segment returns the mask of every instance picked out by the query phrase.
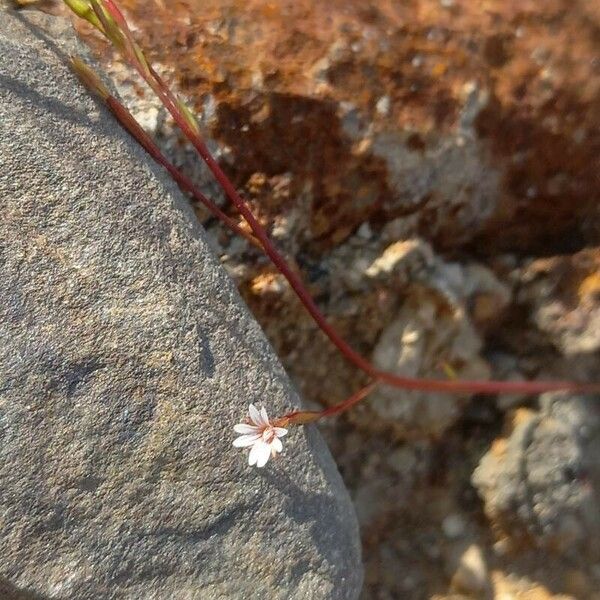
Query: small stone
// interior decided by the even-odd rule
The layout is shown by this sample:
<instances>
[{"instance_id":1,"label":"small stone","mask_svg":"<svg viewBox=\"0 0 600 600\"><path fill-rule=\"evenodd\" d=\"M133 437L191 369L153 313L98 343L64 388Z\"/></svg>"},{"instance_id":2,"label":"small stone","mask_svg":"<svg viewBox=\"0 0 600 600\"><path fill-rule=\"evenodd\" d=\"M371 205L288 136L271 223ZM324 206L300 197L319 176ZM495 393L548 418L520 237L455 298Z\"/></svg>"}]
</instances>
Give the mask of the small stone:
<instances>
[{"instance_id":1,"label":"small stone","mask_svg":"<svg viewBox=\"0 0 600 600\"><path fill-rule=\"evenodd\" d=\"M497 440L483 458L473 474L472 481L484 501L485 511L492 522L495 530L517 542L526 543L532 538L537 546L552 552L581 551L591 558L600 556L600 548L597 542L600 532L600 515L596 509L600 492L596 479L589 475L597 462L597 449L600 442L600 422L596 397L549 393L540 396L540 412L521 410L514 411L507 420L508 437Z\"/></svg>"},{"instance_id":2,"label":"small stone","mask_svg":"<svg viewBox=\"0 0 600 600\"><path fill-rule=\"evenodd\" d=\"M424 58L422 55L418 54L412 58L411 63L414 68L420 68L424 63Z\"/></svg>"},{"instance_id":3,"label":"small stone","mask_svg":"<svg viewBox=\"0 0 600 600\"><path fill-rule=\"evenodd\" d=\"M459 565L451 581L451 587L456 591L466 593L479 594L489 589L490 584L486 561L482 549L477 544L471 544L460 558Z\"/></svg>"},{"instance_id":4,"label":"small stone","mask_svg":"<svg viewBox=\"0 0 600 600\"><path fill-rule=\"evenodd\" d=\"M373 232L369 223L367 222L363 222L360 226L357 231L357 235L362 239L364 240L368 240L373 236Z\"/></svg>"},{"instance_id":5,"label":"small stone","mask_svg":"<svg viewBox=\"0 0 600 600\"><path fill-rule=\"evenodd\" d=\"M377 113L381 116L388 116L390 112L391 106L391 101L389 96L383 96L376 102L376 109Z\"/></svg>"},{"instance_id":6,"label":"small stone","mask_svg":"<svg viewBox=\"0 0 600 600\"><path fill-rule=\"evenodd\" d=\"M407 445L397 449L388 455L386 462L396 472L404 476L411 474L417 465L417 458L413 448Z\"/></svg>"},{"instance_id":7,"label":"small stone","mask_svg":"<svg viewBox=\"0 0 600 600\"><path fill-rule=\"evenodd\" d=\"M455 539L463 536L465 532L466 528L466 524L465 520L463 516L459 514L453 514L448 516L443 520L442 525L442 529L447 538Z\"/></svg>"},{"instance_id":8,"label":"small stone","mask_svg":"<svg viewBox=\"0 0 600 600\"><path fill-rule=\"evenodd\" d=\"M595 353L600 347L600 248L589 248L569 256L558 256L535 260L516 273L520 283L519 301L529 306L533 320L538 328L565 354L574 356Z\"/></svg>"},{"instance_id":9,"label":"small stone","mask_svg":"<svg viewBox=\"0 0 600 600\"><path fill-rule=\"evenodd\" d=\"M505 538L500 539L495 542L492 547L494 552L497 556L505 556L510 553L512 549L512 545L510 539L505 537Z\"/></svg>"},{"instance_id":10,"label":"small stone","mask_svg":"<svg viewBox=\"0 0 600 600\"><path fill-rule=\"evenodd\" d=\"M399 313L382 331L373 352L373 362L380 368L407 377L438 377L449 369L460 379L484 379L489 377L489 367L480 354L482 342L466 309L473 296L483 292L494 296L497 307L506 304L509 294L488 270L477 265L462 266L458 263L447 263L435 255L430 245L418 239L397 242L387 247L366 271L367 276L401 289L405 298ZM433 393L408 392L388 386L380 386L372 395L369 406L378 417L395 427L399 431L420 431L437 437L460 416L465 396L449 396Z\"/></svg>"},{"instance_id":11,"label":"small stone","mask_svg":"<svg viewBox=\"0 0 600 600\"><path fill-rule=\"evenodd\" d=\"M413 240L399 241L387 247L380 257L378 257L366 271L367 276L373 278L383 277L388 278L392 272L399 273L406 272L411 273L430 265L433 261L433 252L430 245L418 239L411 239Z\"/></svg>"}]
</instances>

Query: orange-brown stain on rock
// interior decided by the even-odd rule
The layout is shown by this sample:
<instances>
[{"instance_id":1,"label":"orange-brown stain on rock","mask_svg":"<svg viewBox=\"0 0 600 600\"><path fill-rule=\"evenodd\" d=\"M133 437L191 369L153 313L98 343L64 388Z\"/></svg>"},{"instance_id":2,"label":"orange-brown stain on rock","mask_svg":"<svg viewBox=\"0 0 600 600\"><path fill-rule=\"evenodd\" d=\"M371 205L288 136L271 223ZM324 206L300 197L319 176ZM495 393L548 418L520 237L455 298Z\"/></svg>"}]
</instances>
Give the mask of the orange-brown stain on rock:
<instances>
[{"instance_id":1,"label":"orange-brown stain on rock","mask_svg":"<svg viewBox=\"0 0 600 600\"><path fill-rule=\"evenodd\" d=\"M600 235L596 212L600 197L600 62L600 6L595 3L575 3L565 0L516 0L456 1L445 6L437 0L416 0L367 2L363 0L299 1L224 0L151 2L123 1L151 58L173 68L183 89L199 109L208 93L216 99L217 115L211 135L231 148L233 164L226 167L240 187L256 171L271 175L292 172L292 190L312 189L311 235L320 242L338 243L367 218L378 224L394 217L385 212L385 198L395 194L383 161L369 151L357 155L351 145L381 131L406 132L413 141L457 130L464 101L460 93L466 83L475 82L492 97L475 122L477 134L492 151L496 167L503 172L501 199L487 222L467 236L456 236L458 246L471 241L482 252L571 250ZM340 113L351 105L365 120L354 140L342 129Z\"/></svg>"}]
</instances>

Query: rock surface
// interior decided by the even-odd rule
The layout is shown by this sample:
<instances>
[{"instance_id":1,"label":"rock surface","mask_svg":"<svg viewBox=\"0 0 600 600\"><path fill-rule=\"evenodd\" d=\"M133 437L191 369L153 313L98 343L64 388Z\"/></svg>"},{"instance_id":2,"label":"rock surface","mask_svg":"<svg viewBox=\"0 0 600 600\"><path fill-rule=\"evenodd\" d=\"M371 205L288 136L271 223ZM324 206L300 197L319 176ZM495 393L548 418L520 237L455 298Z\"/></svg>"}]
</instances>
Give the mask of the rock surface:
<instances>
[{"instance_id":1,"label":"rock surface","mask_svg":"<svg viewBox=\"0 0 600 600\"><path fill-rule=\"evenodd\" d=\"M508 438L498 440L484 457L473 475L473 482L484 500L486 514L493 521L496 531L501 531L520 542L528 542L548 550L569 555L583 550L591 561L600 557L600 514L598 507L600 496L600 466L598 459L600 448L600 414L596 397L566 397L561 394L547 394L541 397L541 410L537 413L522 410L514 421L514 428Z\"/></svg>"},{"instance_id":2,"label":"rock surface","mask_svg":"<svg viewBox=\"0 0 600 600\"><path fill-rule=\"evenodd\" d=\"M367 357L381 347L392 360L403 355L394 334L404 323L422 325L425 352L415 372L437 376L466 375L470 361L501 379L569 378L598 380L598 278L600 138L599 3L562 0L410 0L402 1L235 0L123 1L137 36L157 67L196 108L212 149L284 252L299 268L324 312L346 338ZM471 480L483 454L504 444L496 439L509 410L551 421L539 411L536 397L448 398L443 406L419 397L397 394L392 403L372 398L340 419L322 425L354 500L362 528L365 577L364 599L458 599L452 579L468 546L481 548L497 600L599 599L600 565L581 543L559 552L548 537L513 547L528 519L505 519L502 538L494 537L500 518L488 519ZM305 398L320 405L342 400L364 381L319 335L284 281L246 244L229 235L196 208L217 251ZM171 157L213 196L205 174L162 110L113 53L86 34L132 109ZM539 487L542 516L549 516L548 532L561 530L561 514L551 512L553 503L566 508L565 496L552 497L550 488ZM446 307L439 332L420 313L418 287L428 306ZM459 516L465 526L459 538L446 535L448 516ZM535 458L537 473L558 457L550 451ZM450 282L462 282L463 292L447 295ZM582 486L559 488L579 498ZM389 427L389 415L396 412L400 427ZM470 343L461 348L459 332L466 332ZM512 468L504 462L494 472Z\"/></svg>"},{"instance_id":3,"label":"rock surface","mask_svg":"<svg viewBox=\"0 0 600 600\"><path fill-rule=\"evenodd\" d=\"M529 307L532 319L539 330L548 336L549 340L567 356L574 356L596 352L600 349L600 249L596 247L586 249L572 255L548 257L536 260L525 266L519 276L521 283L517 301Z\"/></svg>"},{"instance_id":4,"label":"rock surface","mask_svg":"<svg viewBox=\"0 0 600 600\"><path fill-rule=\"evenodd\" d=\"M299 401L260 329L244 307L231 282L211 254L204 235L186 201L80 86L65 64L74 44L65 21L0 12L0 275L0 591L3 599L168 599L265 597L270 598L357 598L361 584L360 550L354 514L336 469L320 436L312 429L291 431L283 459L258 472L247 467L244 454L231 448L232 426L244 415L249 402L265 402L270 411L281 414Z\"/></svg>"},{"instance_id":5,"label":"rock surface","mask_svg":"<svg viewBox=\"0 0 600 600\"><path fill-rule=\"evenodd\" d=\"M376 224L398 217L411 217L412 232L449 249L474 242L482 252L571 248L580 244L582 235L597 240L599 145L598 29L600 10L595 2L512 0L426 0L367 2L360 0L269 2L262 0L189 0L172 3L122 0L138 28L139 37L156 60L172 70L182 89L192 98L199 112L210 114L210 136L228 148L231 170L241 187L258 171L270 178L289 171L296 197L302 189L311 197L304 210L310 235L331 246L348 237L366 218Z\"/></svg>"},{"instance_id":6,"label":"rock surface","mask_svg":"<svg viewBox=\"0 0 600 600\"><path fill-rule=\"evenodd\" d=\"M488 379L490 373L488 365L481 355L482 342L473 323L476 319L483 323L490 318L497 318L510 300L510 291L495 278L492 272L480 265L449 263L436 256L428 244L419 239L393 243L369 267L365 273L372 279L383 281L404 294L405 300L393 321L384 327L373 352L373 362L381 369L412 377L439 377L442 373L464 379ZM369 406L380 419L394 425L397 432L438 437L460 417L466 397L430 393L408 392L388 386L382 386L372 394Z\"/></svg>"}]
</instances>

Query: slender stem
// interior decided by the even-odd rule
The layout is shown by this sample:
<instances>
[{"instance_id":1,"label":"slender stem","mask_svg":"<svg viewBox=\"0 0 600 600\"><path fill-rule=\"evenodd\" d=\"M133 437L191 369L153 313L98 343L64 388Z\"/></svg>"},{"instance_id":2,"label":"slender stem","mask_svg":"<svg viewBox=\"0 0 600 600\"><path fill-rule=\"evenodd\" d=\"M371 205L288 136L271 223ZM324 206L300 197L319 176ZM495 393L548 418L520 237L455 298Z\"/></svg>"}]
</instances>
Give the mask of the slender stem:
<instances>
[{"instance_id":1,"label":"slender stem","mask_svg":"<svg viewBox=\"0 0 600 600\"><path fill-rule=\"evenodd\" d=\"M377 380L372 382L360 389L344 401L327 408L320 411L295 411L284 416L275 422L276 425L284 427L291 425L308 424L319 420L325 417L337 415L348 410L353 406L362 400L373 391L378 384Z\"/></svg>"},{"instance_id":2,"label":"slender stem","mask_svg":"<svg viewBox=\"0 0 600 600\"><path fill-rule=\"evenodd\" d=\"M190 179L181 172L171 163L166 159L152 139L142 128L128 110L113 96L107 96L105 101L110 110L124 128L131 134L153 159L166 169L181 188L189 193L200 202L215 216L236 233L243 237L252 244L262 250L262 245L255 237L243 229L227 215L217 207L215 203L199 191Z\"/></svg>"},{"instance_id":3,"label":"slender stem","mask_svg":"<svg viewBox=\"0 0 600 600\"><path fill-rule=\"evenodd\" d=\"M567 390L581 392L600 392L600 384L580 384L566 381L548 382L526 382L471 380L433 380L403 377L378 369L349 345L326 319L319 309L299 277L288 265L284 258L276 249L266 233L208 150L203 141L184 123L183 126L177 121L183 131L207 165L227 195L248 223L254 234L261 243L265 252L286 279L308 312L331 341L349 361L375 379L392 386L410 390L435 391L445 393L478 393L485 394L508 393L525 393L532 394L553 391Z\"/></svg>"},{"instance_id":4,"label":"slender stem","mask_svg":"<svg viewBox=\"0 0 600 600\"><path fill-rule=\"evenodd\" d=\"M454 393L479 393L483 394L510 393L524 393L533 394L551 391L569 390L583 392L597 392L600 388L599 384L580 384L566 381L546 382L530 382L467 380L432 380L402 377L377 369L349 346L345 341L325 319L298 277L288 266L282 257L273 247L264 231L244 204L244 216L254 231L264 234L254 237L241 228L198 190L190 180L173 166L162 154L154 142L135 120L131 114L113 97L109 96L106 102L115 116L157 162L165 167L178 184L206 206L211 212L234 231L267 253L278 268L286 277L314 319L345 356L360 368L381 382L408 390L415 390ZM205 156L216 164L204 147ZM231 185L220 169L224 181Z\"/></svg>"},{"instance_id":5,"label":"slender stem","mask_svg":"<svg viewBox=\"0 0 600 600\"><path fill-rule=\"evenodd\" d=\"M545 382L508 382L477 380L437 380L402 377L379 369L351 347L326 319L317 306L298 275L290 268L284 258L277 250L262 227L214 158L200 137L195 120L147 61L134 41L125 19L113 0L90 0L93 4L101 2L121 30L123 37L122 50L126 58L158 96L190 142L207 165L230 200L245 219L267 255L289 283L310 315L330 340L351 363L378 381L401 389L457 393L480 393L484 394L507 393L524 393L533 394L549 391L600 392L600 384L580 384L567 381Z\"/></svg>"}]
</instances>

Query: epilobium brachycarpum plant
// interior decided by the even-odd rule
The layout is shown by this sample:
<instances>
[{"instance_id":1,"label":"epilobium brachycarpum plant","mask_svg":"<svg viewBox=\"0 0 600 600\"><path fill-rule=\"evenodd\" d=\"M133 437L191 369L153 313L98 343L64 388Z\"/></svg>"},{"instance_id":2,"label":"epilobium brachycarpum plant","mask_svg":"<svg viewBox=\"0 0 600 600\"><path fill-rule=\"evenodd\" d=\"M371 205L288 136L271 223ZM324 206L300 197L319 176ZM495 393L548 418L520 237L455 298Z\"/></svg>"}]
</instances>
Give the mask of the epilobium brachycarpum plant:
<instances>
[{"instance_id":1,"label":"epilobium brachycarpum plant","mask_svg":"<svg viewBox=\"0 0 600 600\"><path fill-rule=\"evenodd\" d=\"M78 59L73 59L73 67L87 86L100 96L121 124L172 177L182 189L190 193L231 229L261 249L285 278L317 325L345 357L349 361L372 378L370 383L343 402L321 411L295 411L274 419L269 419L266 409L250 405L248 419L233 428L242 436L233 441L236 447L250 447L249 464L261 467L282 448L281 438L286 435L288 426L308 423L343 412L362 400L380 383L408 390L480 394L515 393L535 394L550 391L565 391L587 393L600 391L600 384L565 381L497 381L448 379L444 380L409 378L380 370L350 346L326 320L297 274L286 262L215 159L211 156L203 139L197 122L191 111L170 89L146 59L142 50L136 42L124 17L114 0L62 0L76 15L88 22L104 35L153 90L212 173L226 195L249 226L253 234L248 234L196 188L160 151L154 142L122 104L111 94L91 68Z\"/></svg>"}]
</instances>

